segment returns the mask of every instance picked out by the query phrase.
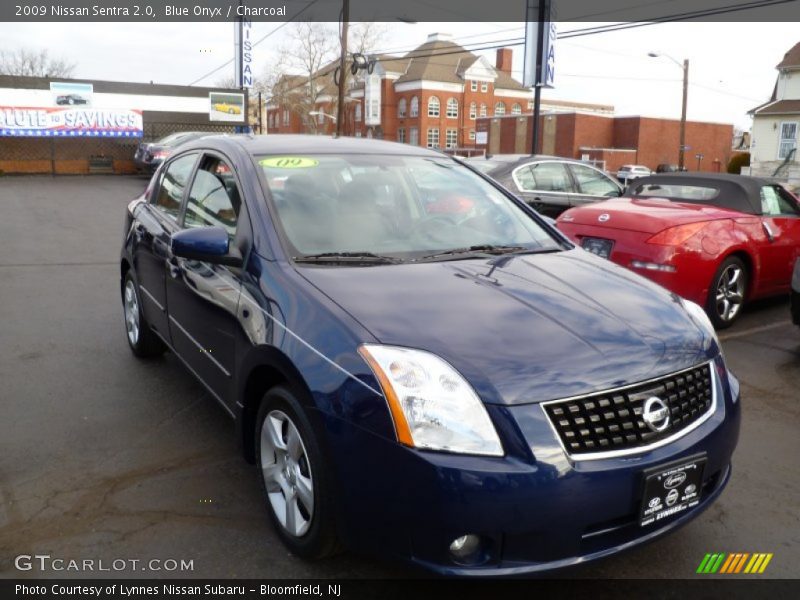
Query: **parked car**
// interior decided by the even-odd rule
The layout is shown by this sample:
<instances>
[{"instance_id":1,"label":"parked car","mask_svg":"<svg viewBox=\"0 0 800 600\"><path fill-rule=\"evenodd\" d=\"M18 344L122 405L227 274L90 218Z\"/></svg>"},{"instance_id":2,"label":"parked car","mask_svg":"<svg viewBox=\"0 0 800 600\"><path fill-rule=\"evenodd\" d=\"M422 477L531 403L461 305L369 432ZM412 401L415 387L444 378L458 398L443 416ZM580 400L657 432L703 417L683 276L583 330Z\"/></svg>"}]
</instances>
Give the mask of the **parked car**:
<instances>
[{"instance_id":1,"label":"parked car","mask_svg":"<svg viewBox=\"0 0 800 600\"><path fill-rule=\"evenodd\" d=\"M792 266L800 251L800 207L796 198L782 187L767 180L738 175L716 174L672 173L638 179L627 188L626 197L568 211L559 218L557 227L583 248L642 274L676 293L705 307L716 327L723 328L732 324L739 315L746 301L762 297L788 293Z\"/></svg>"},{"instance_id":2,"label":"parked car","mask_svg":"<svg viewBox=\"0 0 800 600\"><path fill-rule=\"evenodd\" d=\"M58 95L56 98L56 104L61 105L83 105L88 103L88 100L82 96L78 94L68 94L64 95Z\"/></svg>"},{"instance_id":3,"label":"parked car","mask_svg":"<svg viewBox=\"0 0 800 600\"><path fill-rule=\"evenodd\" d=\"M242 107L239 105L222 102L213 104L214 110L230 114L242 114Z\"/></svg>"},{"instance_id":4,"label":"parked car","mask_svg":"<svg viewBox=\"0 0 800 600\"><path fill-rule=\"evenodd\" d=\"M664 163L657 165L655 172L658 173L666 173L679 172L686 169L681 169L677 164L671 164Z\"/></svg>"},{"instance_id":5,"label":"parked car","mask_svg":"<svg viewBox=\"0 0 800 600\"><path fill-rule=\"evenodd\" d=\"M487 158L480 157L466 160L467 164L492 177L541 213L555 218L569 207L595 202L622 194L622 187L604 172L587 163L581 161L541 155L512 155Z\"/></svg>"},{"instance_id":6,"label":"parked car","mask_svg":"<svg viewBox=\"0 0 800 600\"><path fill-rule=\"evenodd\" d=\"M183 131L170 134L154 142L148 143L140 143L137 147L134 157L134 163L139 170L151 173L174 151L177 146L200 137L209 135L209 132L187 131Z\"/></svg>"},{"instance_id":7,"label":"parked car","mask_svg":"<svg viewBox=\"0 0 800 600\"><path fill-rule=\"evenodd\" d=\"M686 524L714 502L728 482L740 421L739 384L726 366L713 328L701 308L626 270L578 249L538 214L499 185L439 152L379 140L274 135L205 137L181 146L158 170L144 194L128 204L120 267L126 338L135 356L148 357L170 350L234 419L245 457L257 465L266 507L279 537L295 555L309 558L331 555L341 544L376 555L401 558L445 575L514 575L580 564L644 543ZM427 203L439 190L456 190L472 202L469 212L429 212Z\"/></svg>"},{"instance_id":8,"label":"parked car","mask_svg":"<svg viewBox=\"0 0 800 600\"><path fill-rule=\"evenodd\" d=\"M800 258L795 263L793 272L791 290L792 288L791 297L791 311L793 322L800 327Z\"/></svg>"},{"instance_id":9,"label":"parked car","mask_svg":"<svg viewBox=\"0 0 800 600\"><path fill-rule=\"evenodd\" d=\"M616 176L619 181L625 184L632 180L642 177L651 175L652 173L648 167L640 165L624 165L619 168Z\"/></svg>"}]
</instances>

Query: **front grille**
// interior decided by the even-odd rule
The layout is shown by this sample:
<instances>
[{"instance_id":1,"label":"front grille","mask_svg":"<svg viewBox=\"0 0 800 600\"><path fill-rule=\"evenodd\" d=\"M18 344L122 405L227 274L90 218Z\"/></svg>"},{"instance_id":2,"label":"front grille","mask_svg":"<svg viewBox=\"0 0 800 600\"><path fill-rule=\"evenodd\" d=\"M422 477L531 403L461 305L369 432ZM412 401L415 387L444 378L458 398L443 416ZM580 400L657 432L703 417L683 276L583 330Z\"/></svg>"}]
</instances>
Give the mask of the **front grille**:
<instances>
[{"instance_id":1,"label":"front grille","mask_svg":"<svg viewBox=\"0 0 800 600\"><path fill-rule=\"evenodd\" d=\"M711 365L707 364L654 380L617 389L576 398L543 403L543 407L565 450L571 455L577 458L596 453L628 454L636 452L678 434L711 413L714 402L713 383ZM645 402L655 395L666 404L670 417L667 427L662 431L653 431L642 418Z\"/></svg>"}]
</instances>

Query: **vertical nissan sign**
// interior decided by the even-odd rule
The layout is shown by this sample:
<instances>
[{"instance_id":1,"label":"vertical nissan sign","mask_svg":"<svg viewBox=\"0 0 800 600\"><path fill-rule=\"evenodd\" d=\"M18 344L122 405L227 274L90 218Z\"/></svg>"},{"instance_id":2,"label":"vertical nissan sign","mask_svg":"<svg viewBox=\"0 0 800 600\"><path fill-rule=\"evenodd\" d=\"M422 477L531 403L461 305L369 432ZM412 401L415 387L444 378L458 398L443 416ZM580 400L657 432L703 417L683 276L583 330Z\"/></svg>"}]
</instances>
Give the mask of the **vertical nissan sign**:
<instances>
[{"instance_id":1,"label":"vertical nissan sign","mask_svg":"<svg viewBox=\"0 0 800 600\"><path fill-rule=\"evenodd\" d=\"M554 0L528 0L527 8L523 84L526 87L532 88L537 86L550 88L554 87L556 26L552 20L555 16L552 5Z\"/></svg>"},{"instance_id":2,"label":"vertical nissan sign","mask_svg":"<svg viewBox=\"0 0 800 600\"><path fill-rule=\"evenodd\" d=\"M235 62L236 84L238 88L253 88L252 57L252 22L242 17L238 21L234 22L235 32L234 38L235 44Z\"/></svg>"}]
</instances>

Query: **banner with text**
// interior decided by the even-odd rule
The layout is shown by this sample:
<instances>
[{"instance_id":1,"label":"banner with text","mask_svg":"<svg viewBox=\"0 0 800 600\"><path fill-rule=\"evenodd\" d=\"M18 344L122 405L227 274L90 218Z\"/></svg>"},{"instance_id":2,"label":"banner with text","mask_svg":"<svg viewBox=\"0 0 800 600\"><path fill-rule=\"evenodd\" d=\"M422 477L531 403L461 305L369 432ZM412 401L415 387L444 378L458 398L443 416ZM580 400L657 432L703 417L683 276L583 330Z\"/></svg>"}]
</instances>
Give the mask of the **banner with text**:
<instances>
[{"instance_id":1,"label":"banner with text","mask_svg":"<svg viewBox=\"0 0 800 600\"><path fill-rule=\"evenodd\" d=\"M0 106L0 136L35 137L143 137L143 118L141 110L130 110L63 107L18 107Z\"/></svg>"}]
</instances>

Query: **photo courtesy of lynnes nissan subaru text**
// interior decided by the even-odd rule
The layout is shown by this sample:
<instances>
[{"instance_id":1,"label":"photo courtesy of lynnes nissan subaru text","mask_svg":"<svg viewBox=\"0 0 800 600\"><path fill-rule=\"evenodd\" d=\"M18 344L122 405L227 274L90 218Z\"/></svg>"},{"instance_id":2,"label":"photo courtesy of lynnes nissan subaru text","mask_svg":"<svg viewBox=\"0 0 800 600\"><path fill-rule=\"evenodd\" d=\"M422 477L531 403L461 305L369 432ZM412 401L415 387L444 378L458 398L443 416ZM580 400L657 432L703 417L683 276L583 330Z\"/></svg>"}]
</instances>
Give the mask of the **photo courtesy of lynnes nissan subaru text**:
<instances>
[{"instance_id":1,"label":"photo courtesy of lynnes nissan subaru text","mask_svg":"<svg viewBox=\"0 0 800 600\"><path fill-rule=\"evenodd\" d=\"M267 509L278 535L295 555L317 559L347 548L405 560L442 574L499 576L541 572L597 559L654 539L689 522L718 497L729 480L740 420L739 384L725 364L716 335L703 309L640 276L578 248L529 207L480 173L440 153L407 145L367 139L244 135L208 137L182 145L157 171L144 194L128 205L119 273L127 339L134 354L148 358L170 350L234 418L245 457L257 465ZM455 194L462 200L456 206L443 201Z\"/></svg>"}]
</instances>

